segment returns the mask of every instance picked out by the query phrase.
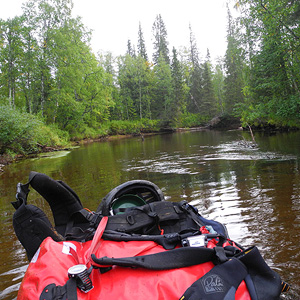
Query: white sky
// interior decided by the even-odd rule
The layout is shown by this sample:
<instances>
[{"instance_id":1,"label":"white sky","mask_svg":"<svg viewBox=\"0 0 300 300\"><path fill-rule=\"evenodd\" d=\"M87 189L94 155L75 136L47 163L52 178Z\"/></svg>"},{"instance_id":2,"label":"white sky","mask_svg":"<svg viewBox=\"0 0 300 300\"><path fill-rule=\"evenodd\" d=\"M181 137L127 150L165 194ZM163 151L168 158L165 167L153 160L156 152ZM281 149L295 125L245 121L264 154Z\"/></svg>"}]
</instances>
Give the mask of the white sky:
<instances>
[{"instance_id":1,"label":"white sky","mask_svg":"<svg viewBox=\"0 0 300 300\"><path fill-rule=\"evenodd\" d=\"M95 53L100 50L103 51L110 51L115 55L122 55L126 52L128 38L134 46L137 44L139 23L140 21L146 44L146 49L150 59L153 51L152 26L157 15L161 14L167 30L170 54L174 45L177 50L182 46L189 47L189 24L191 24L193 32L195 36L201 57L205 57L207 47L210 51L211 57L214 61L218 56L224 56L226 48L227 9L225 0L150 0L73 0L74 5L73 12L73 16L81 16L83 24L88 28L93 30L92 43L92 47ZM0 18L5 19L22 13L21 5L25 0L0 0Z\"/></svg>"}]
</instances>

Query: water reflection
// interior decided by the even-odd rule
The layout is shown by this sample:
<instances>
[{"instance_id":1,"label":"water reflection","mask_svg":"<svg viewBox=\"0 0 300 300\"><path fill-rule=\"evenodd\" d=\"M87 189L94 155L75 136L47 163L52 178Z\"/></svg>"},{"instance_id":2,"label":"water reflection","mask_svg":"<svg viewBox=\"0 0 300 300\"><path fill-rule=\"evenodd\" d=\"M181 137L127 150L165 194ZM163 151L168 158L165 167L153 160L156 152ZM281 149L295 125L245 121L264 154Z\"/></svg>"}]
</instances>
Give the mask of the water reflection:
<instances>
[{"instance_id":1,"label":"water reflection","mask_svg":"<svg viewBox=\"0 0 300 300\"><path fill-rule=\"evenodd\" d=\"M0 280L6 282L10 281L12 284L4 289L0 294L0 299L10 299L11 295L16 293L19 289L21 282L21 281L24 276L28 266L26 263L26 265L10 270L1 274L0 275Z\"/></svg>"},{"instance_id":2,"label":"water reflection","mask_svg":"<svg viewBox=\"0 0 300 300\"><path fill-rule=\"evenodd\" d=\"M293 155L283 155L277 152L266 151L262 151L256 146L252 146L252 144L247 145L242 143L239 141L233 141L233 142L222 144L214 148L217 152L207 154L204 159L207 160L213 160L217 159L226 160L249 160L253 161L258 160L266 160L270 161L275 160L283 161L288 160L294 160L298 158Z\"/></svg>"},{"instance_id":3,"label":"water reflection","mask_svg":"<svg viewBox=\"0 0 300 300\"><path fill-rule=\"evenodd\" d=\"M286 299L299 299L300 286L299 267L300 258L298 245L300 221L300 175L299 170L300 148L300 133L279 134L270 136L256 134L257 148L242 147L240 141L251 137L243 132L210 132L183 133L146 137L144 143L138 138L86 145L72 151L50 158L41 158L25 161L9 166L0 178L0 218L3 225L0 229L0 255L1 259L0 276L0 299L13 299L26 269L27 262L25 252L14 235L11 223L13 209L10 203L13 199L17 182L26 182L30 170L45 173L53 178L62 180L69 184L77 193L86 207L95 210L102 198L113 188L123 182L134 179L145 179L155 183L163 190L168 200L175 201L186 200L197 207L204 217L215 219L226 224L231 238L245 246L256 244L267 260L280 274L284 279L293 285L294 289ZM32 190L30 194L30 203L40 206L50 217L50 209L40 196Z\"/></svg>"}]
</instances>

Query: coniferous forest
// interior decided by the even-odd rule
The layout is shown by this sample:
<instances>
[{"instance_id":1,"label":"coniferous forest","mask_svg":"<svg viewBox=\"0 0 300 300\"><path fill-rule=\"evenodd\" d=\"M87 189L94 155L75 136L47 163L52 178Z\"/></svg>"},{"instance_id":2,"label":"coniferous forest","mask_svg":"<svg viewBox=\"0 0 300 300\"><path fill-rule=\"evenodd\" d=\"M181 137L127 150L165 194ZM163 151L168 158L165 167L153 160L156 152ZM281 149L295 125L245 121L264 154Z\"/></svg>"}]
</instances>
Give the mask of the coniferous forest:
<instances>
[{"instance_id":1,"label":"coniferous forest","mask_svg":"<svg viewBox=\"0 0 300 300\"><path fill-rule=\"evenodd\" d=\"M157 15L152 26L153 45L151 58L146 48L141 22L137 28L137 35L128 41L126 54L116 57L109 53L94 53L90 46L91 33L79 18L72 17L72 0L28 0L23 7L23 15L0 21L0 154L37 152L43 147L65 145L72 139L95 138L112 134L140 133L168 128L201 126L215 116L231 116L240 118L241 122L253 126L267 126L300 128L300 2L296 0L237 0L228 4L227 29L227 51L217 63L211 61L209 52L199 53L196 40L191 25L189 29L189 44L179 49L169 47L167 26L161 15ZM233 18L231 13L235 9L240 11L238 19Z\"/></svg>"}]
</instances>

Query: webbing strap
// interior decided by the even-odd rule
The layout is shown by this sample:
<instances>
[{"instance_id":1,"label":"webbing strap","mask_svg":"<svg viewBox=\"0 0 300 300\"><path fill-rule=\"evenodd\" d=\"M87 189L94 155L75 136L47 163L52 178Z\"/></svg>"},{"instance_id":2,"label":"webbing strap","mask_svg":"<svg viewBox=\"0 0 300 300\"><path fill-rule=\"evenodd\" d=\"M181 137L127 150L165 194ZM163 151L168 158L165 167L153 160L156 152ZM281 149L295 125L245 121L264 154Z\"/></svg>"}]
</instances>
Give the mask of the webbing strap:
<instances>
[{"instance_id":1,"label":"webbing strap","mask_svg":"<svg viewBox=\"0 0 300 300\"><path fill-rule=\"evenodd\" d=\"M247 275L247 269L243 263L236 258L232 258L223 264L216 266L203 276L192 284L185 292L183 296L179 299L190 300L194 300L199 299L204 300L208 300L212 299L217 300L236 300L235 294L238 287L241 282Z\"/></svg>"},{"instance_id":2,"label":"webbing strap","mask_svg":"<svg viewBox=\"0 0 300 300\"><path fill-rule=\"evenodd\" d=\"M109 266L114 265L126 267L138 267L155 270L164 270L180 268L196 265L211 261L217 261L219 262L217 253L215 249L206 248L200 247L182 247L184 248L179 248L154 254L133 257L117 258L111 258L107 257L97 258L94 254L90 255L94 263L101 266ZM229 253L224 250L224 252L229 256L233 253Z\"/></svg>"},{"instance_id":3,"label":"webbing strap","mask_svg":"<svg viewBox=\"0 0 300 300\"><path fill-rule=\"evenodd\" d=\"M106 216L104 217L103 217L97 229L93 239L92 242L92 243L88 251L87 260L85 263L87 266L90 262L91 258L91 254L97 251L101 245L102 243L101 238L102 236L108 221L108 217Z\"/></svg>"},{"instance_id":4,"label":"webbing strap","mask_svg":"<svg viewBox=\"0 0 300 300\"><path fill-rule=\"evenodd\" d=\"M23 204L27 204L27 198L30 191L29 186L34 178L38 173L34 172L30 172L28 181L26 184L18 183L17 186L16 201L11 203L14 207L16 210Z\"/></svg>"},{"instance_id":5,"label":"webbing strap","mask_svg":"<svg viewBox=\"0 0 300 300\"><path fill-rule=\"evenodd\" d=\"M43 290L40 296L39 300L77 300L77 290L76 279L74 278L70 278L66 283L64 286L57 286L53 283L46 286Z\"/></svg>"},{"instance_id":6,"label":"webbing strap","mask_svg":"<svg viewBox=\"0 0 300 300\"><path fill-rule=\"evenodd\" d=\"M11 203L16 210L23 204L25 204L27 203L27 199L29 191L29 182L25 184L18 183L17 186L16 201L12 202Z\"/></svg>"}]
</instances>

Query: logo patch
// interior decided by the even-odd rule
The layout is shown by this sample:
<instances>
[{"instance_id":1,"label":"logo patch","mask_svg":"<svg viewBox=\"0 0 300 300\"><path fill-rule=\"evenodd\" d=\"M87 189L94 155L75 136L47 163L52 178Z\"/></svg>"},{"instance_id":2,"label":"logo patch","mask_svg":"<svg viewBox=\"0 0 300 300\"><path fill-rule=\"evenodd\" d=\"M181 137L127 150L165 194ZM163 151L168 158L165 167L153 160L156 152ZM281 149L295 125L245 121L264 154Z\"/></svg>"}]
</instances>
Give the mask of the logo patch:
<instances>
[{"instance_id":1,"label":"logo patch","mask_svg":"<svg viewBox=\"0 0 300 300\"><path fill-rule=\"evenodd\" d=\"M224 283L221 277L217 275L213 274L203 279L202 278L201 282L203 286L204 290L205 293L208 294L212 293L223 292L224 290Z\"/></svg>"}]
</instances>

